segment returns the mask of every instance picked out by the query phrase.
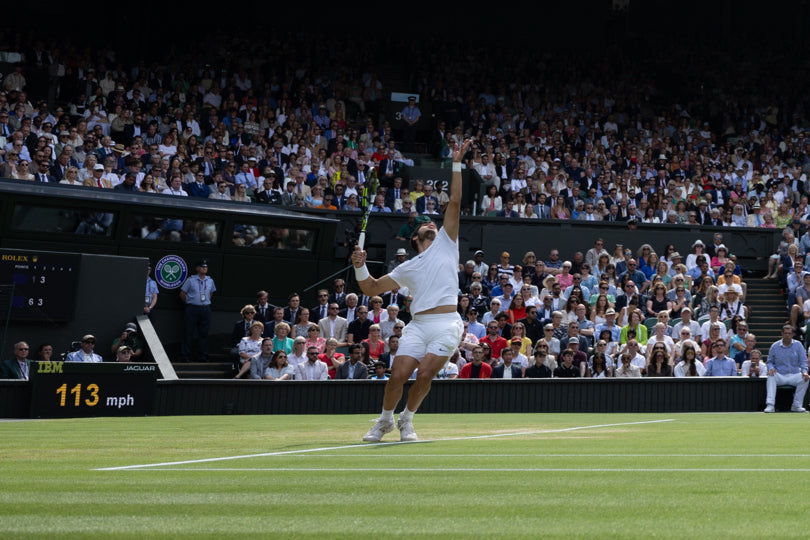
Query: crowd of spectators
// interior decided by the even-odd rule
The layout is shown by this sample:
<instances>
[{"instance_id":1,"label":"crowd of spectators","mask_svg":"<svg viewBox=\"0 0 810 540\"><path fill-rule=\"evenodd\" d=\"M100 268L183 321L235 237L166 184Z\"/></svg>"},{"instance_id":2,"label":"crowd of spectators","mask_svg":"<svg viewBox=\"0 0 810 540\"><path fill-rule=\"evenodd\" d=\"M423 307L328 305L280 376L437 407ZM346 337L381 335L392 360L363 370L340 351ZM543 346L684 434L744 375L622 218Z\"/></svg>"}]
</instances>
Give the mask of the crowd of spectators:
<instances>
[{"instance_id":1,"label":"crowd of spectators","mask_svg":"<svg viewBox=\"0 0 810 540\"><path fill-rule=\"evenodd\" d=\"M773 260L768 276L789 276L801 251L798 244L810 221L806 182L810 167L810 133L804 97L792 80L774 75L769 93L763 96L751 68L759 59L756 49L721 75L714 70L721 54L682 47L653 54L658 62L635 63L635 52L611 48L599 53L516 55L501 63L487 46L446 43L437 38L413 44L413 57L425 59L405 83L423 114L406 110L407 125L385 112L385 94L402 88L378 75L378 56L349 43L307 46L299 55L283 55L308 37L304 34L262 46L242 35L219 44L225 53L208 56L188 50L125 66L111 48L66 48L32 38L18 64L3 78L0 101L0 175L9 178L169 196L282 206L357 211L364 186L370 186L373 211L441 215L447 198L440 185L402 180L409 157L403 145L418 141L438 160L465 136L476 137L465 164L484 180L480 203L466 211L505 218L598 220L785 229L785 241ZM485 364L507 377L517 372L500 366L521 365L520 373L547 373L533 364L591 376L663 372L701 374L746 344L744 288L735 259L722 244L679 246L689 256L678 259L675 247L599 250L566 263L552 252L546 261L534 261L528 252L519 271L507 263L487 268L477 256L468 277L460 277L460 310L480 343L467 342L455 363L461 375L486 373ZM322 332L321 319L305 325L283 313L269 334L273 350L304 359L313 324ZM683 74L682 65L689 65L690 79L704 82L675 89L655 83L651 74L671 67L673 75ZM380 360L356 348L366 338L333 342L375 362ZM48 88L28 89L27 77L47 72ZM407 296L397 292L380 313L391 304L407 315ZM691 324L699 315L711 318L698 332ZM794 326L798 327L804 312L791 306ZM381 336L389 361L391 336ZM439 62L433 49L457 62ZM294 352L296 341L304 337L303 351ZM274 378L284 378L278 358ZM364 62L348 62L352 52ZM373 308L362 296L357 305ZM596 330L609 323L609 335ZM327 364L337 377L337 362Z\"/></svg>"},{"instance_id":2,"label":"crowd of spectators","mask_svg":"<svg viewBox=\"0 0 810 540\"><path fill-rule=\"evenodd\" d=\"M571 261L562 261L554 248L542 259L529 250L516 265L508 252L498 253L498 262L485 264L483 251L477 252L472 260L466 261L459 273L460 300L458 308L468 328L457 363L488 364L492 370L473 367L473 373L485 378L511 372L496 369L500 364L517 365L511 376L572 377L728 375L750 374L750 354L756 346L755 336L748 332L748 311L743 302L745 283L741 280L742 270L722 242L722 233L716 233L707 246L699 239L694 242L688 262L671 243L664 246L659 256L649 243L631 249L622 245L606 246L600 237L587 252L577 251ZM718 370L721 362L726 370Z\"/></svg>"},{"instance_id":3,"label":"crowd of spectators","mask_svg":"<svg viewBox=\"0 0 810 540\"><path fill-rule=\"evenodd\" d=\"M683 257L672 244L664 246L660 257L649 243L630 249L618 243L610 253L600 237L587 252L577 251L572 261L563 261L555 248L543 259L528 251L516 265L508 252L498 253L498 262L486 263L483 249L460 266L458 311L466 328L458 351L436 378L608 377L637 376L761 376L764 364L754 335L748 331L748 309L744 302L746 284L742 279L743 271L723 243L722 233L717 233L706 243L699 239L692 243L690 257ZM319 372L321 378L365 378L371 373L383 378L397 354L399 338L411 318L408 291L399 289L380 296L345 294L345 283L339 277L331 290L319 289L314 307L302 306L299 294L291 294L285 307L268 305L266 291L258 292L256 305L246 305L231 337L240 358L239 376L264 377L268 367L254 368L258 348L267 344L270 353L283 353L293 372L290 376L309 377L296 371L313 365L316 359L325 365ZM401 264L408 255L399 252L391 265ZM311 364L307 364L310 350L314 353ZM348 346L348 358L339 350Z\"/></svg>"},{"instance_id":4,"label":"crowd of spectators","mask_svg":"<svg viewBox=\"0 0 810 540\"><path fill-rule=\"evenodd\" d=\"M793 87L764 96L752 88L751 74L742 66L730 67L730 77L716 77L710 68L711 53L689 65L706 81L703 90L659 88L653 82L629 86L630 75L619 69L633 63L634 53L616 48L597 63L587 52L572 58L545 54L535 64L520 54L509 65L512 77L494 77L505 70L479 46L449 66L425 62L404 82L427 114L413 113L414 103L402 108L403 121L386 112L384 95L403 82L380 79L373 57L358 65L284 58L268 44L266 51L235 36L223 55L174 51L166 57L124 66L111 49L66 49L58 43L35 40L24 46L22 61L3 78L0 99L0 149L3 177L188 197L213 199L338 210L360 209L359 197L370 176L379 176L379 189L370 196L378 211L442 213L445 194L428 192L433 187L394 183L410 159L402 151L417 138L439 159L465 135L477 138L466 162L485 182L477 213L535 219L587 219L783 228L796 219L806 228L810 209L805 198L810 136L802 97ZM48 72L48 87L30 95L26 76ZM689 52L680 47L662 61L673 66ZM427 56L429 42L413 44L414 54ZM642 80L650 66L636 68L631 76ZM488 67L493 78L478 78ZM756 64L755 50L745 61ZM586 65L590 74L586 77L578 70Z\"/></svg>"}]
</instances>

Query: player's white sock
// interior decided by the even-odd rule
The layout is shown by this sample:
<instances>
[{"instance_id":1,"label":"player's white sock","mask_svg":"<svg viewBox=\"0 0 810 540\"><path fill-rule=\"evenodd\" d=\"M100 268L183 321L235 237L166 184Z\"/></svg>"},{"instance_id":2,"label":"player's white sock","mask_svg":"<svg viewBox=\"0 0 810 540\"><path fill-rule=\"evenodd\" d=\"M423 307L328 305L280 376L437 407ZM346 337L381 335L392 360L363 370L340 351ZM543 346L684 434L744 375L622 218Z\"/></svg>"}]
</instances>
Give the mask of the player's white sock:
<instances>
[{"instance_id":1,"label":"player's white sock","mask_svg":"<svg viewBox=\"0 0 810 540\"><path fill-rule=\"evenodd\" d=\"M394 410L387 410L383 409L380 418L383 420L385 420L393 422L394 418Z\"/></svg>"},{"instance_id":2,"label":"player's white sock","mask_svg":"<svg viewBox=\"0 0 810 540\"><path fill-rule=\"evenodd\" d=\"M411 421L415 413L411 411L406 407L399 415L399 419L405 421Z\"/></svg>"}]
</instances>

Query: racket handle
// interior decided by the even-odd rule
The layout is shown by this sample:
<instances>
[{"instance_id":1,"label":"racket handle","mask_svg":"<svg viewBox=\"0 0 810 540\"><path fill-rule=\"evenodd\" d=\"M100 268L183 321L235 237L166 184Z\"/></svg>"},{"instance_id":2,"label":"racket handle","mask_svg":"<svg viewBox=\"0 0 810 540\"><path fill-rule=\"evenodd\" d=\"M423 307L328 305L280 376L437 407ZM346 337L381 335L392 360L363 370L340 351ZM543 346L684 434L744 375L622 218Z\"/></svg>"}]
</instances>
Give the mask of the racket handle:
<instances>
[{"instance_id":1,"label":"racket handle","mask_svg":"<svg viewBox=\"0 0 810 540\"><path fill-rule=\"evenodd\" d=\"M359 246L361 250L364 249L364 245L366 233L365 231L361 231L358 238L358 242L357 245Z\"/></svg>"}]
</instances>

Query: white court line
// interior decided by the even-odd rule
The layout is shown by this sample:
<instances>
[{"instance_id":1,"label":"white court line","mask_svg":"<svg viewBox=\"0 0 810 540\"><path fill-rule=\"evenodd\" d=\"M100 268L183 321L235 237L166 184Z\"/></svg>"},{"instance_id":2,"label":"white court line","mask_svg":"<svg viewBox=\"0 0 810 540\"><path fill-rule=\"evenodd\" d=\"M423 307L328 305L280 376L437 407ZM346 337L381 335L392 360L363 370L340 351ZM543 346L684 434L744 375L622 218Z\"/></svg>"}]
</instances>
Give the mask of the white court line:
<instances>
[{"instance_id":1,"label":"white court line","mask_svg":"<svg viewBox=\"0 0 810 540\"><path fill-rule=\"evenodd\" d=\"M660 420L579 426L566 428L505 433L463 437L457 437L409 442L398 441L394 442L370 444L359 444L285 451L211 458L149 464L144 464L92 469L98 471L114 471L183 465L224 461L250 458L278 456L283 455L299 454L356 448L377 448L385 446L408 444L422 444L422 443L481 439L565 432L599 428L651 424L676 421L674 419L664 419Z\"/></svg>"},{"instance_id":2,"label":"white court line","mask_svg":"<svg viewBox=\"0 0 810 540\"><path fill-rule=\"evenodd\" d=\"M328 468L148 468L130 469L140 471L165 471L222 472L330 472L334 473L343 472L436 472L440 473L461 472L467 473L474 472L500 472L504 473L525 472L620 472L624 473L633 472L770 472L810 472L810 468L515 468L511 467L505 468L422 468L418 467L410 468L337 468L332 467Z\"/></svg>"}]
</instances>

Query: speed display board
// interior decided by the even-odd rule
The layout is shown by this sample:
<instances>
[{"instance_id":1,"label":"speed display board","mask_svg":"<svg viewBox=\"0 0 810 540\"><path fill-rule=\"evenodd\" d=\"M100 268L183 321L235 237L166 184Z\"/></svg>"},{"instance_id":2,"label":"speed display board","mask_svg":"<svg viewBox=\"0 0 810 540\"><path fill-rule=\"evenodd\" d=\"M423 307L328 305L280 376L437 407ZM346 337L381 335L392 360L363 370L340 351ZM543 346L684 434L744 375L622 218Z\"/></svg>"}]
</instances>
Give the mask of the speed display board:
<instances>
[{"instance_id":1,"label":"speed display board","mask_svg":"<svg viewBox=\"0 0 810 540\"><path fill-rule=\"evenodd\" d=\"M31 418L60 418L114 416L141 416L151 414L158 371L156 364L140 363L33 362L31 368L32 395Z\"/></svg>"}]
</instances>

